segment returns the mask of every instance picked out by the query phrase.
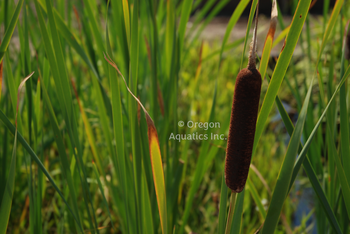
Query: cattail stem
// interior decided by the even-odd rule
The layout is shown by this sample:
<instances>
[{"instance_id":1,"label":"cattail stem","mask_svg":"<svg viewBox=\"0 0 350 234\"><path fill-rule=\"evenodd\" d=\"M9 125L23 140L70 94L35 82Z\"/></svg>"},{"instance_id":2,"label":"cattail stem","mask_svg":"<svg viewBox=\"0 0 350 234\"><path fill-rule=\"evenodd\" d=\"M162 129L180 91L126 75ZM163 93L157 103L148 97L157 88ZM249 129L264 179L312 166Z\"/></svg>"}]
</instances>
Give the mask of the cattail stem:
<instances>
[{"instance_id":1,"label":"cattail stem","mask_svg":"<svg viewBox=\"0 0 350 234\"><path fill-rule=\"evenodd\" d=\"M233 220L235 207L236 199L236 195L238 194L232 191L231 193L230 202L229 212L227 220L225 234L230 234Z\"/></svg>"},{"instance_id":2,"label":"cattail stem","mask_svg":"<svg viewBox=\"0 0 350 234\"><path fill-rule=\"evenodd\" d=\"M256 9L255 27L254 29L252 41L250 46L250 50L248 60L248 69L255 69L256 67L256 62L257 44L257 31L258 19L259 1L258 1Z\"/></svg>"}]
</instances>

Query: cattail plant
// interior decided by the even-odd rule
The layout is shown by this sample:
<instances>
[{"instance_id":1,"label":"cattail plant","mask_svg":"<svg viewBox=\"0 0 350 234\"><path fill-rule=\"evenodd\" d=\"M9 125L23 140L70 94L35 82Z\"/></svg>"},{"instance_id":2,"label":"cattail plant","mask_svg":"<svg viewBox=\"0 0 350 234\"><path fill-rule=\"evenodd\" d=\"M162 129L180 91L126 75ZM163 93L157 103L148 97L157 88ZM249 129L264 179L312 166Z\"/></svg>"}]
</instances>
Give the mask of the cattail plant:
<instances>
[{"instance_id":1,"label":"cattail plant","mask_svg":"<svg viewBox=\"0 0 350 234\"><path fill-rule=\"evenodd\" d=\"M259 0L257 3L256 10L255 26L249 54L248 63L247 68L242 69L238 74L236 80L230 122L228 139L226 152L225 169L225 182L227 186L232 191L230 203L229 214L227 220L225 233L230 234L233 217L235 207L236 193L240 193L244 188L247 180L250 164L253 147L256 124L262 81L260 73L256 68L257 33Z\"/></svg>"},{"instance_id":2,"label":"cattail plant","mask_svg":"<svg viewBox=\"0 0 350 234\"><path fill-rule=\"evenodd\" d=\"M250 48L248 66L239 72L236 79L235 88L231 113L230 125L226 152L225 171L225 180L226 184L233 192L237 193L241 192L244 188L248 175L252 152L258 111L262 80L259 72L256 68L257 33L258 17L258 3L256 12L255 27L252 42Z\"/></svg>"}]
</instances>

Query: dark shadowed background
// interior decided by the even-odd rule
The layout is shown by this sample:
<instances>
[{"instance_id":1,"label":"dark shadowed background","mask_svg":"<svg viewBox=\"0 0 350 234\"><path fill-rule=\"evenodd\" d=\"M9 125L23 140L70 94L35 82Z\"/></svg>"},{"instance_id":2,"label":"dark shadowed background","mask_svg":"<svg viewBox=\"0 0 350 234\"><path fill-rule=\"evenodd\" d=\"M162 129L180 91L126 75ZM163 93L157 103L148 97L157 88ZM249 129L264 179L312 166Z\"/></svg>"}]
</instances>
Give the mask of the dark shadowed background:
<instances>
[{"instance_id":1,"label":"dark shadowed background","mask_svg":"<svg viewBox=\"0 0 350 234\"><path fill-rule=\"evenodd\" d=\"M283 14L285 14L290 15L292 11L293 7L293 0L277 0L279 6ZM219 15L231 15L234 10L237 6L239 4L240 0L231 0L221 11ZM271 9L272 1L270 0L260 0L259 12L262 14L269 15L271 14ZM322 14L323 8L324 0L317 0L316 4L314 6L310 11L313 14ZM249 8L247 7L243 14L244 15L249 15L249 13L251 3L250 2L249 7ZM330 0L330 5L331 9L334 6L335 0ZM199 8L203 6L208 0L200 4ZM213 6L213 9L217 3L218 4L221 0L217 0L216 4Z\"/></svg>"}]
</instances>

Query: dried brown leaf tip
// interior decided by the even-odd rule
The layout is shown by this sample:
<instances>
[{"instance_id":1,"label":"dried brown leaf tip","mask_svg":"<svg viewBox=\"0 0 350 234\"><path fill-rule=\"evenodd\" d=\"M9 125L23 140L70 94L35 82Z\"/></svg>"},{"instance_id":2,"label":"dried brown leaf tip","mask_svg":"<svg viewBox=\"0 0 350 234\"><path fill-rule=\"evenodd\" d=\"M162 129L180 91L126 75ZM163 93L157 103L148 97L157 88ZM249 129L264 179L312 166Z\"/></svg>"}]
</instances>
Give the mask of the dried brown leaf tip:
<instances>
[{"instance_id":1,"label":"dried brown leaf tip","mask_svg":"<svg viewBox=\"0 0 350 234\"><path fill-rule=\"evenodd\" d=\"M257 4L256 17L253 40L250 49L248 67L241 70L238 74L236 80L231 115L228 139L226 152L225 169L225 181L227 186L234 192L239 193L244 189L248 175L253 147L256 124L261 88L261 76L259 72L256 68L256 33L258 21L257 19L259 3Z\"/></svg>"},{"instance_id":2,"label":"dried brown leaf tip","mask_svg":"<svg viewBox=\"0 0 350 234\"><path fill-rule=\"evenodd\" d=\"M22 80L18 88L17 95L17 103L16 110L15 123L16 129L17 127L17 117L19 105L20 99L20 94L21 90L23 87L25 83L34 73L34 70L33 72Z\"/></svg>"},{"instance_id":3,"label":"dried brown leaf tip","mask_svg":"<svg viewBox=\"0 0 350 234\"><path fill-rule=\"evenodd\" d=\"M153 142L151 141L156 141L156 142L159 147L159 143L158 136L156 128L152 119L146 111L145 114L145 115L148 128L148 133L149 145L151 146Z\"/></svg>"},{"instance_id":4,"label":"dried brown leaf tip","mask_svg":"<svg viewBox=\"0 0 350 234\"><path fill-rule=\"evenodd\" d=\"M276 30L277 20L278 13L276 0L273 0L272 7L271 15L270 26L269 30L268 35L269 36L273 38L274 38L275 30Z\"/></svg>"}]
</instances>

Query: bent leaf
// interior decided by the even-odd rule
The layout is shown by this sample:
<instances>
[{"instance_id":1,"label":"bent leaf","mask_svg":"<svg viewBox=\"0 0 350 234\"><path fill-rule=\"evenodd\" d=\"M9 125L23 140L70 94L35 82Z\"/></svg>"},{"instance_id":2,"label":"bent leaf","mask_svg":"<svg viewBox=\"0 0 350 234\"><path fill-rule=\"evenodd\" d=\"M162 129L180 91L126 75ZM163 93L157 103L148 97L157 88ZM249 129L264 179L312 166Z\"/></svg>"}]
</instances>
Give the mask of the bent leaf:
<instances>
[{"instance_id":1,"label":"bent leaf","mask_svg":"<svg viewBox=\"0 0 350 234\"><path fill-rule=\"evenodd\" d=\"M5 234L6 232L9 219L10 215L13 197L16 169L16 160L17 138L17 115L19 102L19 98L17 98L17 103L16 120L15 118L16 125L14 143L11 162L8 179L7 180L2 200L0 210L0 234ZM34 73L33 71L29 76L28 76L20 83L17 94L17 97L19 97L20 92L25 83Z\"/></svg>"},{"instance_id":2,"label":"bent leaf","mask_svg":"<svg viewBox=\"0 0 350 234\"><path fill-rule=\"evenodd\" d=\"M159 212L162 231L163 234L167 232L167 217L166 196L165 185L163 167L157 131L153 121L149 115L147 111L140 101L130 90L126 82L124 77L119 70L117 66L110 58L110 57L103 56L107 62L116 69L119 74L122 78L128 91L134 98L138 103L144 111L148 128L148 137L150 153L152 169L154 184L157 197L158 209Z\"/></svg>"}]
</instances>

